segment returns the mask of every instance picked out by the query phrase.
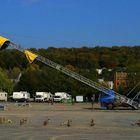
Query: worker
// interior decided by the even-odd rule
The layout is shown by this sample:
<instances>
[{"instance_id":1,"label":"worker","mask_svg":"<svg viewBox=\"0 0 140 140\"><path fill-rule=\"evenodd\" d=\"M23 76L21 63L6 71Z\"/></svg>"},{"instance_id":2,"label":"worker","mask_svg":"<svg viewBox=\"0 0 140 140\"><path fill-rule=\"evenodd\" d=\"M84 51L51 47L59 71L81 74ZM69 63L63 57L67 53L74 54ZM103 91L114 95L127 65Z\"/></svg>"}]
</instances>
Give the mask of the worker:
<instances>
[{"instance_id":1,"label":"worker","mask_svg":"<svg viewBox=\"0 0 140 140\"><path fill-rule=\"evenodd\" d=\"M51 95L48 101L48 105L50 102L52 106L54 101L53 95L52 97Z\"/></svg>"},{"instance_id":2,"label":"worker","mask_svg":"<svg viewBox=\"0 0 140 140\"><path fill-rule=\"evenodd\" d=\"M51 105L53 105L54 99L52 95L51 98Z\"/></svg>"}]
</instances>

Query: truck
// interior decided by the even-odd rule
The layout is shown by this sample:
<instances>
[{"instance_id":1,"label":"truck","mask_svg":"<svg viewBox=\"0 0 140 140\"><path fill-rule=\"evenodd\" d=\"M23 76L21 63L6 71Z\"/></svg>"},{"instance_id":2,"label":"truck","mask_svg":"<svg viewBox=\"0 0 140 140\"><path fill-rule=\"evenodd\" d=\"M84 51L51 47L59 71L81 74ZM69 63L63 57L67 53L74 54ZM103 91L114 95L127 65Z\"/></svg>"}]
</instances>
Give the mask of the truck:
<instances>
[{"instance_id":1,"label":"truck","mask_svg":"<svg viewBox=\"0 0 140 140\"><path fill-rule=\"evenodd\" d=\"M115 93L111 90L108 91L109 94L105 94L102 92L100 93L99 98L99 99L101 106L102 109L113 109L114 108L117 101L116 99L115 101Z\"/></svg>"},{"instance_id":2,"label":"truck","mask_svg":"<svg viewBox=\"0 0 140 140\"><path fill-rule=\"evenodd\" d=\"M130 99L127 101L127 97L126 99L125 96L121 97L118 98L120 99L116 99L116 95L117 96L113 90L109 89L108 90L108 94L106 94L102 92L101 93L99 97L99 99L101 106L102 109L109 109L110 110L115 108L116 107L132 107L134 109L132 106L130 106L127 102L131 101L134 101ZM139 105L138 106L139 108Z\"/></svg>"},{"instance_id":3,"label":"truck","mask_svg":"<svg viewBox=\"0 0 140 140\"><path fill-rule=\"evenodd\" d=\"M7 96L8 94L6 93L8 92L0 91L0 101L7 101Z\"/></svg>"},{"instance_id":4,"label":"truck","mask_svg":"<svg viewBox=\"0 0 140 140\"><path fill-rule=\"evenodd\" d=\"M55 102L61 102L63 100L70 100L71 99L71 95L67 94L69 93L63 92L56 92L54 96L53 95L54 101Z\"/></svg>"},{"instance_id":5,"label":"truck","mask_svg":"<svg viewBox=\"0 0 140 140\"><path fill-rule=\"evenodd\" d=\"M19 102L26 102L30 101L30 93L29 93L26 91L21 91L19 92L13 92L13 96L12 96L14 101Z\"/></svg>"},{"instance_id":6,"label":"truck","mask_svg":"<svg viewBox=\"0 0 140 140\"><path fill-rule=\"evenodd\" d=\"M36 92L35 101L38 102L42 102L49 101L49 100L52 95L50 92Z\"/></svg>"}]
</instances>

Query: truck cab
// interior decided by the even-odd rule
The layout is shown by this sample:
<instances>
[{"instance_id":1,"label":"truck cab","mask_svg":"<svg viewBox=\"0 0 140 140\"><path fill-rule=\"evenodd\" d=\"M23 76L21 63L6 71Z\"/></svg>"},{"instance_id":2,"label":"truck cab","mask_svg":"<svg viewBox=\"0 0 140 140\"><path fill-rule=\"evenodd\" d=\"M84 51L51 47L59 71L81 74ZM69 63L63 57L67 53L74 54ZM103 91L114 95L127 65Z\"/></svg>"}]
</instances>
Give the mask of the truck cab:
<instances>
[{"instance_id":1,"label":"truck cab","mask_svg":"<svg viewBox=\"0 0 140 140\"><path fill-rule=\"evenodd\" d=\"M99 100L101 104L101 108L106 109L113 109L115 101L115 92L114 94L113 90L108 90L108 94L102 93L100 95Z\"/></svg>"}]
</instances>

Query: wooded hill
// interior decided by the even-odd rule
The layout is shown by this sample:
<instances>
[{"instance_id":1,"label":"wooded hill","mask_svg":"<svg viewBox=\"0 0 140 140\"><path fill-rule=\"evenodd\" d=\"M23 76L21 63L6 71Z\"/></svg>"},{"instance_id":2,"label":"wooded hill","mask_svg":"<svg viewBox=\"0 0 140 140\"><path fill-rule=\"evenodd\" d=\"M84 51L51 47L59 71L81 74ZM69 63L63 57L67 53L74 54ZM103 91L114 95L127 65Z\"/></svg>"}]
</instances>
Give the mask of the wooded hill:
<instances>
[{"instance_id":1,"label":"wooded hill","mask_svg":"<svg viewBox=\"0 0 140 140\"><path fill-rule=\"evenodd\" d=\"M125 46L117 47L119 46L114 46L110 48L108 47L102 47L98 46L94 48L83 47L81 48L58 48L50 47L47 49L39 49L31 48L30 50L50 59L51 60L64 66L92 80L97 82L97 79L102 77L106 80L113 80L114 72L117 71L125 71L131 74L130 79L136 83L140 80L140 46L129 47ZM21 91L19 90L29 91L33 96L36 91L49 91L53 93L57 91L64 91L73 95L73 96L81 94L84 95L90 95L99 92L65 75L58 71L40 63L41 62L34 62L33 64L29 64L24 54L16 50L8 49L0 52L0 64L1 70L0 77L0 86L1 90L5 90L12 94L13 89L15 91ZM14 84L9 81L8 85L3 79L16 79L21 72L22 75L18 83L14 83ZM105 68L102 75L99 76L96 71L97 68ZM123 90L123 92L121 88L121 92L125 94L135 85L133 84L128 88ZM113 69L113 72L108 72L107 68L108 69ZM2 76L5 78L1 78Z\"/></svg>"}]
</instances>

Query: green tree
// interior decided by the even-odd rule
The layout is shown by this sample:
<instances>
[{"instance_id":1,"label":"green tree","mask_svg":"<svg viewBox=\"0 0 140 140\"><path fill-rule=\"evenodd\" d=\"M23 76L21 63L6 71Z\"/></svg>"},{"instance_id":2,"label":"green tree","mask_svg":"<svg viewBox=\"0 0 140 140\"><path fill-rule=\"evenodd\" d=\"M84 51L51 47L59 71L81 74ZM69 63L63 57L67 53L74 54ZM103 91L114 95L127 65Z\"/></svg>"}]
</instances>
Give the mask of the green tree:
<instances>
[{"instance_id":1,"label":"green tree","mask_svg":"<svg viewBox=\"0 0 140 140\"><path fill-rule=\"evenodd\" d=\"M3 92L4 91L8 92L8 94L11 94L13 90L13 84L9 78L8 80L8 77L6 73L7 72L4 72L1 68L0 70L0 88Z\"/></svg>"}]
</instances>

